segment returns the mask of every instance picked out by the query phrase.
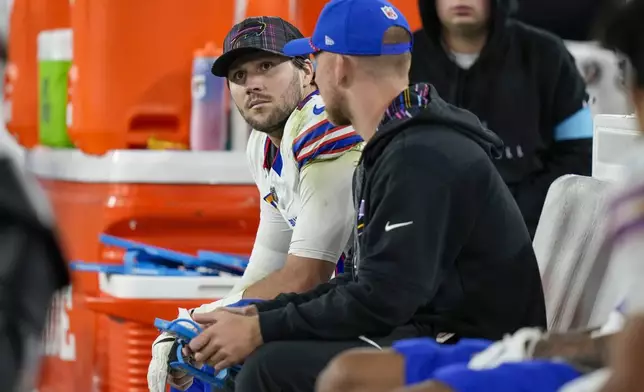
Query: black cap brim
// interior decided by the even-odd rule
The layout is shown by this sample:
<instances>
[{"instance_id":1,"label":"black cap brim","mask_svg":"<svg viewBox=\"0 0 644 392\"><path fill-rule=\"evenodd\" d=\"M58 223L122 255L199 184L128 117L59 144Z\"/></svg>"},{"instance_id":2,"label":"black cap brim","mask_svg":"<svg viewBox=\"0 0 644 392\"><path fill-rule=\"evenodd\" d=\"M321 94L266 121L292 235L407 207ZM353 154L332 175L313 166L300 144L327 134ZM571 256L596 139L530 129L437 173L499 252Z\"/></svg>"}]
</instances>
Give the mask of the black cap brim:
<instances>
[{"instance_id":1,"label":"black cap brim","mask_svg":"<svg viewBox=\"0 0 644 392\"><path fill-rule=\"evenodd\" d=\"M218 57L212 66L211 71L215 76L223 77L227 77L229 69L235 61L241 57L254 53L263 52L277 55L290 58L281 52L270 50L251 47L244 47L231 50Z\"/></svg>"}]
</instances>

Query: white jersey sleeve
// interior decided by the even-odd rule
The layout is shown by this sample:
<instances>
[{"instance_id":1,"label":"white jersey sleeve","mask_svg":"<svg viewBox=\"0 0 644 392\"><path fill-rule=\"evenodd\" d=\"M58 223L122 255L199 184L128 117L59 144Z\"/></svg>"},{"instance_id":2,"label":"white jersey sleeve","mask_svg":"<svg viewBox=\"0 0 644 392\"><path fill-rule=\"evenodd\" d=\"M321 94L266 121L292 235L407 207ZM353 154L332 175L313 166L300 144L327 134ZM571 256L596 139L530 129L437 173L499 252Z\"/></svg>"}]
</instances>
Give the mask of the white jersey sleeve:
<instances>
[{"instance_id":1,"label":"white jersey sleeve","mask_svg":"<svg viewBox=\"0 0 644 392\"><path fill-rule=\"evenodd\" d=\"M300 202L300 206L288 254L336 263L340 258L349 240L355 220L355 213L352 198L352 177L360 157L363 144L362 140L351 127L334 125L328 121L323 100L319 95L313 95L300 106L286 125L284 138L282 145L299 172L299 185L297 190Z\"/></svg>"},{"instance_id":2,"label":"white jersey sleeve","mask_svg":"<svg viewBox=\"0 0 644 392\"><path fill-rule=\"evenodd\" d=\"M334 160L315 162L305 167L301 173L299 192L301 200L300 211L290 244L289 253L297 256L317 259L336 263L344 250L350 237L355 219L355 213L352 197L352 176L360 154L348 153Z\"/></svg>"},{"instance_id":3,"label":"white jersey sleeve","mask_svg":"<svg viewBox=\"0 0 644 392\"><path fill-rule=\"evenodd\" d=\"M260 202L260 222L251 254L248 266L245 271L242 278L234 287L231 293L235 293L245 289L273 272L282 268L286 260L288 250L291 238L293 232L280 213L266 202L262 200Z\"/></svg>"},{"instance_id":4,"label":"white jersey sleeve","mask_svg":"<svg viewBox=\"0 0 644 392\"><path fill-rule=\"evenodd\" d=\"M279 211L262 198L261 189L258 189L260 194L260 220L248 265L241 279L233 288L230 293L238 293L282 267L285 263L292 234L292 229ZM257 155L263 144L262 139L254 132L249 139L247 146L247 156L249 169L256 184L259 180L256 167L261 158Z\"/></svg>"}]
</instances>

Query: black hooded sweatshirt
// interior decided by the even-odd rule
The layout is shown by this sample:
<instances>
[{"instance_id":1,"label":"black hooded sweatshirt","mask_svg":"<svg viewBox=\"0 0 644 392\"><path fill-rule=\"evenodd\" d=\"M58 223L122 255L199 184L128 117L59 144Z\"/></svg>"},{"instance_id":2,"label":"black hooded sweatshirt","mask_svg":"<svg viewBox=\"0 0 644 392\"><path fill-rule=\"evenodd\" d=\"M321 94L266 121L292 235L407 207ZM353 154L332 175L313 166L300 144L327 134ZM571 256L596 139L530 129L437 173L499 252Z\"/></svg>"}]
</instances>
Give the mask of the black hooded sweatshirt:
<instances>
[{"instance_id":1,"label":"black hooded sweatshirt","mask_svg":"<svg viewBox=\"0 0 644 392\"><path fill-rule=\"evenodd\" d=\"M441 24L438 18L434 0L419 0L419 6L424 29L415 33L410 81L431 83L445 101L472 112L480 118L484 125L496 133L503 141L505 146L502 156L494 162L518 203L530 232L534 235L548 188L555 179L565 174L591 175L592 138L587 137L557 142L554 137L556 126L585 107L587 96L584 82L577 69L574 60L560 39L550 34L509 18L514 6L512 0L491 0L490 26L488 41L475 63L467 70L460 68L446 51L441 34Z\"/></svg>"},{"instance_id":2,"label":"black hooded sweatshirt","mask_svg":"<svg viewBox=\"0 0 644 392\"><path fill-rule=\"evenodd\" d=\"M546 327L545 307L539 272L529 235L517 206L490 159L501 143L496 135L482 127L475 115L444 102L428 84L421 84L407 90L394 100L376 134L366 145L360 166L356 173L354 193L358 208L353 273L346 273L304 294L284 294L258 305L260 327L264 341L317 339L336 340L354 339L361 335L376 339L414 327L412 335L436 337L442 333L465 337L497 339L524 326Z\"/></svg>"}]
</instances>

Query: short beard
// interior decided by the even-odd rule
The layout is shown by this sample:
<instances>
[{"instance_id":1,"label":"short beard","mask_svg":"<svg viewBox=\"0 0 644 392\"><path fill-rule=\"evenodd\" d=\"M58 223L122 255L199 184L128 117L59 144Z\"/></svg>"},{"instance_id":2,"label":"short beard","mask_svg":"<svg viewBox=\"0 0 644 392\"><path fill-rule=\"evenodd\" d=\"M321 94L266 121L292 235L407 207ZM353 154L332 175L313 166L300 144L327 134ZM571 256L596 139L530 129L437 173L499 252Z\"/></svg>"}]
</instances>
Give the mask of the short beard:
<instances>
[{"instance_id":1,"label":"short beard","mask_svg":"<svg viewBox=\"0 0 644 392\"><path fill-rule=\"evenodd\" d=\"M329 98L328 102L325 102L326 110L328 119L333 125L338 126L347 126L351 125L351 121L350 116L347 112L348 104L347 106L346 99L336 90L327 98Z\"/></svg>"},{"instance_id":2,"label":"short beard","mask_svg":"<svg viewBox=\"0 0 644 392\"><path fill-rule=\"evenodd\" d=\"M330 122L334 125L339 127L342 126L351 126L351 121L348 116L341 108L343 106L339 106L337 110L334 108L329 108L327 105L326 109L328 118Z\"/></svg>"},{"instance_id":3,"label":"short beard","mask_svg":"<svg viewBox=\"0 0 644 392\"><path fill-rule=\"evenodd\" d=\"M264 133L270 136L279 136L283 133L284 127L288 119L299 103L303 98L303 92L301 88L297 70L295 70L289 86L282 97L279 103L270 115L267 120L260 122L248 117L240 110L243 118L254 130Z\"/></svg>"}]
</instances>

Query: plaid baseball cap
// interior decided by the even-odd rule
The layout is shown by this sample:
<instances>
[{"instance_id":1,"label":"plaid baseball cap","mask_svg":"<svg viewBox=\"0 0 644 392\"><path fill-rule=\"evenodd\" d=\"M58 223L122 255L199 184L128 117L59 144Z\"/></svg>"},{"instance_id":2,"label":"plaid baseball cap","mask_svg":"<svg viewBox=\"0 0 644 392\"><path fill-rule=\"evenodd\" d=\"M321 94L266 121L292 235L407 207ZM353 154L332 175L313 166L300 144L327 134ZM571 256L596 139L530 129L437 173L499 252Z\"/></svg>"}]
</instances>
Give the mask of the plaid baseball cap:
<instances>
[{"instance_id":1,"label":"plaid baseball cap","mask_svg":"<svg viewBox=\"0 0 644 392\"><path fill-rule=\"evenodd\" d=\"M412 42L401 44L382 44L383 36L388 29L395 26L405 29L412 36L410 27L404 15L388 1L382 0L333 0L325 5L319 17L312 37L293 40L284 47L284 54L291 56L303 56L312 54L322 51L346 55L365 56L395 55L410 52L412 48Z\"/></svg>"},{"instance_id":2,"label":"plaid baseball cap","mask_svg":"<svg viewBox=\"0 0 644 392\"><path fill-rule=\"evenodd\" d=\"M224 48L223 53L214 63L211 70L214 75L222 77L226 77L229 69L233 62L241 56L257 51L263 51L288 57L296 57L283 54L283 49L286 43L292 40L302 38L303 34L294 26L288 22L278 17L262 16L264 17L251 17L246 19L232 27L230 31L224 39Z\"/></svg>"}]
</instances>

